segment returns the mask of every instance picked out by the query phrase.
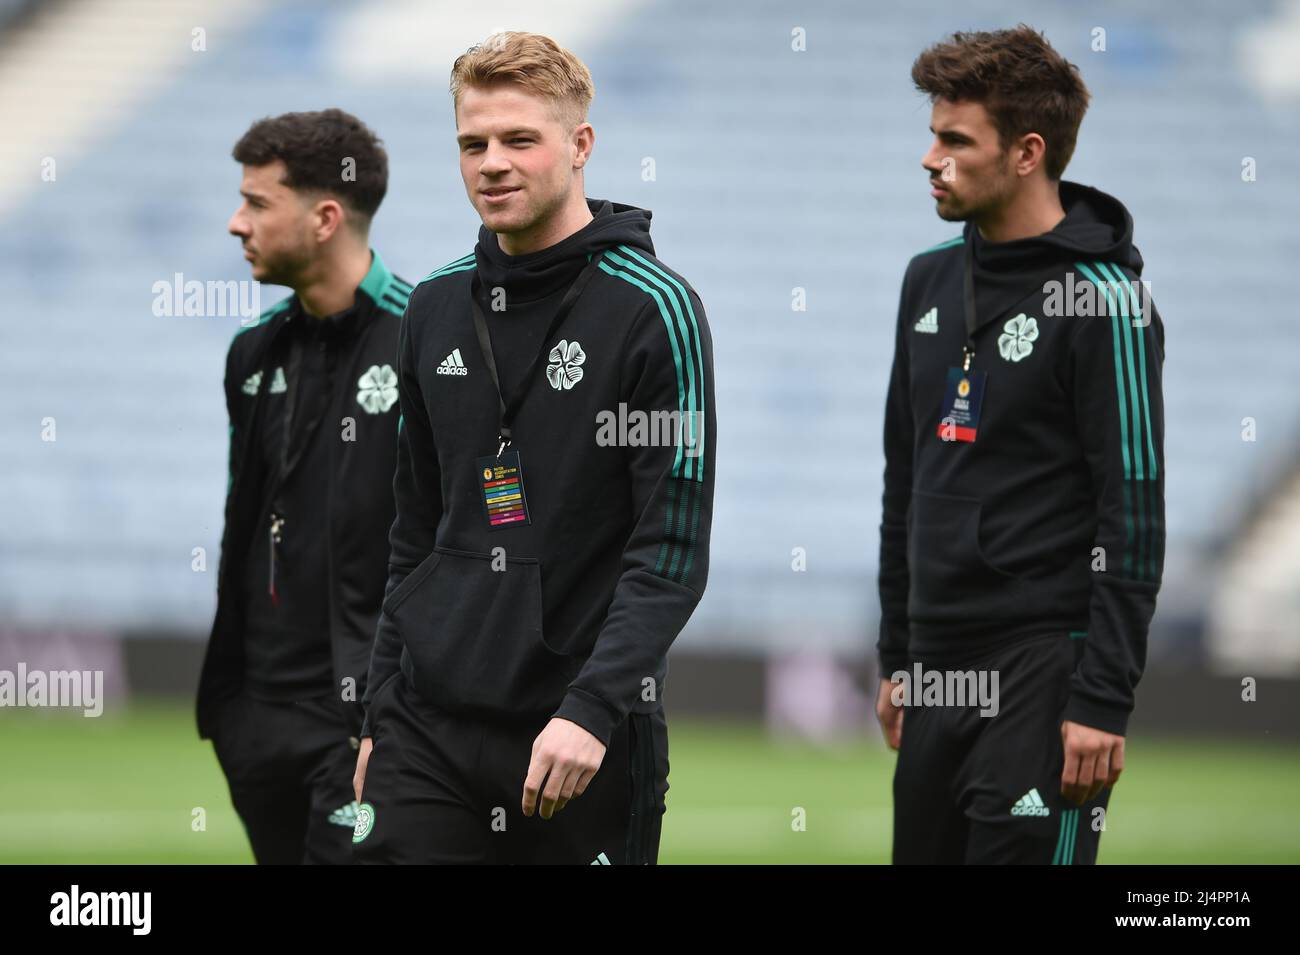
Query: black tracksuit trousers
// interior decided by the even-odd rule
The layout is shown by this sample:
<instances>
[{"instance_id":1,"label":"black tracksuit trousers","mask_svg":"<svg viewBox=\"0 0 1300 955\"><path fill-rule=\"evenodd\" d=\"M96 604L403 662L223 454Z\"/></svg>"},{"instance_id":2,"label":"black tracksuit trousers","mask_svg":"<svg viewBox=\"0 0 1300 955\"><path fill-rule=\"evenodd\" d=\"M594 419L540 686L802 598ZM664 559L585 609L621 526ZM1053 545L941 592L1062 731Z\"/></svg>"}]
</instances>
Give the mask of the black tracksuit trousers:
<instances>
[{"instance_id":1,"label":"black tracksuit trousers","mask_svg":"<svg viewBox=\"0 0 1300 955\"><path fill-rule=\"evenodd\" d=\"M982 717L979 706L910 706L905 709L900 749L894 779L894 863L899 864L997 864L1094 865L1111 789L1104 787L1095 799L1080 806L1066 801L1059 790L1065 756L1060 728L1071 676L1083 651L1083 641L1061 632L1041 635L976 660L947 664L948 669L998 671L999 703L997 716Z\"/></svg>"},{"instance_id":2,"label":"black tracksuit trousers","mask_svg":"<svg viewBox=\"0 0 1300 955\"><path fill-rule=\"evenodd\" d=\"M497 724L448 714L420 699L400 673L378 692L369 709L373 748L368 764L353 846L356 862L369 864L655 864L668 784L667 727L662 707L650 714L632 714L615 729L600 767L585 792L547 819L523 816L521 804L533 743L549 720Z\"/></svg>"},{"instance_id":3,"label":"black tracksuit trousers","mask_svg":"<svg viewBox=\"0 0 1300 955\"><path fill-rule=\"evenodd\" d=\"M357 753L352 747L336 700L332 697L295 702L273 703L242 696L231 699L222 709L213 741L216 754L229 785L232 801L246 830L258 864L351 864L351 836L355 823L355 802L352 785Z\"/></svg>"}]
</instances>

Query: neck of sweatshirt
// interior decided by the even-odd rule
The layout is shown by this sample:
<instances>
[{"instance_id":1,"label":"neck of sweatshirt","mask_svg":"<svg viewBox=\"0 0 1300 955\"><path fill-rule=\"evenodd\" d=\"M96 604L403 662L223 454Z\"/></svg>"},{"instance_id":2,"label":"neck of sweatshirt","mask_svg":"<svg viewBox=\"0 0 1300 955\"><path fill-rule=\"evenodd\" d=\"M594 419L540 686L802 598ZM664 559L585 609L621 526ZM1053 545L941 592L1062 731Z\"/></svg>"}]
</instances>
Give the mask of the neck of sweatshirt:
<instances>
[{"instance_id":1,"label":"neck of sweatshirt","mask_svg":"<svg viewBox=\"0 0 1300 955\"><path fill-rule=\"evenodd\" d=\"M511 256L501 250L495 234L482 228L475 252L478 272L484 294L490 299L498 288L503 289L507 308L546 299L568 288L587 264L595 235L603 230L606 224L601 220L612 214L611 203L588 201L594 218L581 229L552 246L525 255Z\"/></svg>"}]
</instances>

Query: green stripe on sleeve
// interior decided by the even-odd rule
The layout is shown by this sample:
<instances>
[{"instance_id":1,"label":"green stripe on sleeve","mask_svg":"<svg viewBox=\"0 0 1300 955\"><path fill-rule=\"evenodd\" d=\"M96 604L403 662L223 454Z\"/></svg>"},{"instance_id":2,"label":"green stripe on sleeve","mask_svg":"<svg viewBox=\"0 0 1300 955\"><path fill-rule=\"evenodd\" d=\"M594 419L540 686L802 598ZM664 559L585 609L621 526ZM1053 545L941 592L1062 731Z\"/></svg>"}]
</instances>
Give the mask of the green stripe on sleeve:
<instances>
[{"instance_id":1,"label":"green stripe on sleeve","mask_svg":"<svg viewBox=\"0 0 1300 955\"><path fill-rule=\"evenodd\" d=\"M654 289L648 286L633 275L608 265L602 260L599 264L599 268L611 275L623 280L647 293L655 301L669 337L675 364L678 388L678 411L684 415L686 408L686 386L681 353L673 327L672 320L662 296ZM679 441L676 451L673 468L674 477L682 474L683 449Z\"/></svg>"},{"instance_id":2,"label":"green stripe on sleeve","mask_svg":"<svg viewBox=\"0 0 1300 955\"><path fill-rule=\"evenodd\" d=\"M1133 501L1129 484L1133 477L1132 456L1135 452L1129 437L1128 423L1130 418L1124 386L1125 377L1122 356L1125 350L1123 334L1120 329L1119 319L1106 286L1086 264L1079 262L1075 266L1086 278L1092 282L1104 299L1106 310L1111 319L1113 354L1124 473L1122 488L1126 527L1127 542L1122 563L1126 576L1132 576L1132 553L1136 544L1136 535L1133 520Z\"/></svg>"},{"instance_id":3,"label":"green stripe on sleeve","mask_svg":"<svg viewBox=\"0 0 1300 955\"><path fill-rule=\"evenodd\" d=\"M679 392L679 408L682 412L676 461L685 463L684 476L687 481L702 484L704 478L706 441L705 390L705 373L698 321L688 292L681 282L657 264L629 246L621 244L618 248L626 257L607 249L606 258L663 291L675 317L686 364L685 401L683 405ZM693 563L698 531L701 489L688 484L679 500L674 494L674 518L677 525L671 537L679 543L669 557L667 577L685 584ZM687 435L694 453L688 456L683 453L683 435ZM665 315L670 340L676 349L677 339L673 334L673 325ZM672 522L667 520L665 531L669 530ZM674 357L680 363L679 353L675 350Z\"/></svg>"},{"instance_id":4,"label":"green stripe on sleeve","mask_svg":"<svg viewBox=\"0 0 1300 955\"><path fill-rule=\"evenodd\" d=\"M698 413L698 422L691 421L692 434L697 443L691 446L697 450L695 457L697 462L695 478L703 481L705 462L704 450L707 445L705 369L699 334L699 324L694 312L689 293L676 278L629 246L621 245L620 250L641 262L650 270L662 276L662 280L671 284L676 290L688 316L693 344L688 337L688 346L693 347L694 360L698 370L695 409ZM698 436L693 432L698 427Z\"/></svg>"},{"instance_id":5,"label":"green stripe on sleeve","mask_svg":"<svg viewBox=\"0 0 1300 955\"><path fill-rule=\"evenodd\" d=\"M684 583L684 579L679 578L679 571L683 563L683 550L693 546L693 542L686 539L686 535L691 496L695 491L695 483L687 480L683 485L683 499L676 515L676 527L673 538L678 544L673 553L667 571L668 579Z\"/></svg>"},{"instance_id":6,"label":"green stripe on sleeve","mask_svg":"<svg viewBox=\"0 0 1300 955\"><path fill-rule=\"evenodd\" d=\"M1149 395L1146 378L1145 337L1145 329L1148 325L1138 326L1135 331L1138 344L1138 358L1140 378L1140 387L1143 397L1143 408L1145 419L1145 432L1147 441L1148 461L1148 480L1155 480L1157 476L1157 462L1154 450L1152 430L1150 422ZM1127 281L1132 292L1135 318L1142 318L1139 291L1131 279ZM1117 266L1111 267L1123 278Z\"/></svg>"},{"instance_id":7,"label":"green stripe on sleeve","mask_svg":"<svg viewBox=\"0 0 1300 955\"><path fill-rule=\"evenodd\" d=\"M1138 363L1140 379L1140 390L1143 399L1142 408L1144 419L1148 465L1146 476L1147 482L1155 482L1158 477L1158 467L1150 416L1150 393L1147 386L1145 345L1146 329L1149 324L1134 327L1134 333L1138 346ZM1145 569L1148 580L1155 580L1157 571L1155 549L1154 545L1147 548ZM1149 534L1155 534L1157 520L1156 516L1157 500L1153 491L1151 502L1151 515L1147 529ZM1132 280L1127 281L1132 292L1134 304L1134 317L1141 318L1140 300L1138 289ZM1116 273L1123 277L1117 266L1111 266Z\"/></svg>"},{"instance_id":8,"label":"green stripe on sleeve","mask_svg":"<svg viewBox=\"0 0 1300 955\"><path fill-rule=\"evenodd\" d=\"M1132 421L1134 467L1134 479L1140 481L1144 479L1144 464L1140 450L1141 444L1140 440L1141 428L1140 409L1141 401L1138 390L1134 359L1135 346L1132 340L1132 323L1129 314L1127 288L1109 272L1105 263L1097 262L1096 266L1103 276L1107 276L1107 287L1114 290L1119 307L1124 333L1121 337L1125 347L1125 361L1128 373L1127 378L1132 403L1130 410Z\"/></svg>"},{"instance_id":9,"label":"green stripe on sleeve","mask_svg":"<svg viewBox=\"0 0 1300 955\"><path fill-rule=\"evenodd\" d=\"M1111 314L1116 387L1122 438L1122 447L1125 480L1132 477L1132 468L1130 456L1130 444L1128 436L1128 414L1123 385L1123 371L1121 361L1121 345L1117 316ZM1076 267L1088 280L1092 281L1100 294L1105 295L1103 286L1097 276L1084 263L1076 263ZM1105 303L1110 314L1109 297L1105 296Z\"/></svg>"},{"instance_id":10,"label":"green stripe on sleeve","mask_svg":"<svg viewBox=\"0 0 1300 955\"><path fill-rule=\"evenodd\" d=\"M603 259L597 264L601 270L630 284L649 295L656 304L665 327L672 349L676 373L679 413L684 410L686 399L685 376L680 352L667 307L660 293L629 273L609 266ZM676 498L677 479L682 475L683 448L678 442L671 471L667 480L667 501L662 541L654 572L671 580L671 572L665 575L665 564L676 567L678 545L670 544L673 539L672 529L674 514L678 506ZM611 257L607 251L605 258Z\"/></svg>"},{"instance_id":11,"label":"green stripe on sleeve","mask_svg":"<svg viewBox=\"0 0 1300 955\"><path fill-rule=\"evenodd\" d=\"M686 379L685 404L681 407L680 425L683 430L695 416L694 412L700 407L698 387L702 387L702 381L697 383L696 365L691 342L691 337L680 302L670 286L658 275L611 251L606 251L606 257L615 264L645 279L664 292L665 297L672 307L685 355ZM701 465L698 457L685 457L680 438L681 431L679 428L678 457L685 462L684 476L688 478L697 477ZM671 321L669 335L673 335ZM619 247L626 250L626 246Z\"/></svg>"},{"instance_id":12,"label":"green stripe on sleeve","mask_svg":"<svg viewBox=\"0 0 1300 955\"><path fill-rule=\"evenodd\" d=\"M1144 464L1141 451L1141 423L1140 410L1144 395L1139 395L1134 367L1134 332L1129 310L1129 288L1112 268L1103 262L1096 262L1099 272L1106 277L1118 303L1123 332L1121 336L1126 346L1125 355L1128 372L1128 384L1133 403L1131 408L1133 431L1134 480L1140 482L1144 480ZM1143 579L1145 575L1148 526L1145 516L1145 497L1142 487L1134 485L1133 496L1136 502L1135 522L1137 527L1135 560L1137 571L1135 575L1137 579Z\"/></svg>"},{"instance_id":13,"label":"green stripe on sleeve","mask_svg":"<svg viewBox=\"0 0 1300 955\"><path fill-rule=\"evenodd\" d=\"M687 557L681 578L684 585L688 581L693 562L699 522L700 502L703 495L703 488L700 488L695 495L692 511L689 533L689 545L687 551Z\"/></svg>"},{"instance_id":14,"label":"green stripe on sleeve","mask_svg":"<svg viewBox=\"0 0 1300 955\"><path fill-rule=\"evenodd\" d=\"M671 474L667 481L667 504L665 514L665 519L660 549L655 566L655 573L664 576L664 567L672 549L669 542L672 540L671 531L673 515L676 505L676 491L677 483Z\"/></svg>"}]
</instances>

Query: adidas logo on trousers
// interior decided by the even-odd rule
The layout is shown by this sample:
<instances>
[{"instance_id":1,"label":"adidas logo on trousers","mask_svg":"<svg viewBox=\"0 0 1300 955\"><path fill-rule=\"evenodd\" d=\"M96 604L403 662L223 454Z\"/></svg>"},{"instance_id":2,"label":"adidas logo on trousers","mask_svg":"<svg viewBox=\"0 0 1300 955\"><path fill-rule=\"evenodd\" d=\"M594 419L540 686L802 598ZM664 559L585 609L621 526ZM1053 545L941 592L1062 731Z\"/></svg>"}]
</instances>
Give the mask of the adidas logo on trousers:
<instances>
[{"instance_id":1,"label":"adidas logo on trousers","mask_svg":"<svg viewBox=\"0 0 1300 955\"><path fill-rule=\"evenodd\" d=\"M1019 799L1010 811L1012 816L1050 816L1050 810L1044 803L1035 787Z\"/></svg>"}]
</instances>

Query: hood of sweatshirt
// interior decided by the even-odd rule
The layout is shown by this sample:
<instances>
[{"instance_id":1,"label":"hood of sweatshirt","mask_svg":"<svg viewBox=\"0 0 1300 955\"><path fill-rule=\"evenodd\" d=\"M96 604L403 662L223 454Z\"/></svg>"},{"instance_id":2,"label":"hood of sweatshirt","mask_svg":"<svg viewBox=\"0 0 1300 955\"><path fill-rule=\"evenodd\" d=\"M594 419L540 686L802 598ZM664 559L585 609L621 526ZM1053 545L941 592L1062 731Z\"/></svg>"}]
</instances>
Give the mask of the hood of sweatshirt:
<instances>
[{"instance_id":1,"label":"hood of sweatshirt","mask_svg":"<svg viewBox=\"0 0 1300 955\"><path fill-rule=\"evenodd\" d=\"M1040 235L996 244L982 238L972 221L966 222L963 234L973 254L977 312L982 317L1002 315L1047 281L1060 278L1063 268L1079 260L1101 260L1129 267L1140 276L1143 264L1140 252L1132 245L1133 223L1131 215L1120 201L1098 189L1063 180L1060 184L1060 199L1066 216L1054 229Z\"/></svg>"},{"instance_id":2,"label":"hood of sweatshirt","mask_svg":"<svg viewBox=\"0 0 1300 955\"><path fill-rule=\"evenodd\" d=\"M588 256L613 246L626 245L653 255L654 249L650 236L651 211L606 200L586 199L594 219L577 232L554 245L536 252L515 256L505 254L500 248L495 234L481 226L475 252L477 269L482 289L504 288L507 302L522 304L546 298L569 286L588 262Z\"/></svg>"}]
</instances>

